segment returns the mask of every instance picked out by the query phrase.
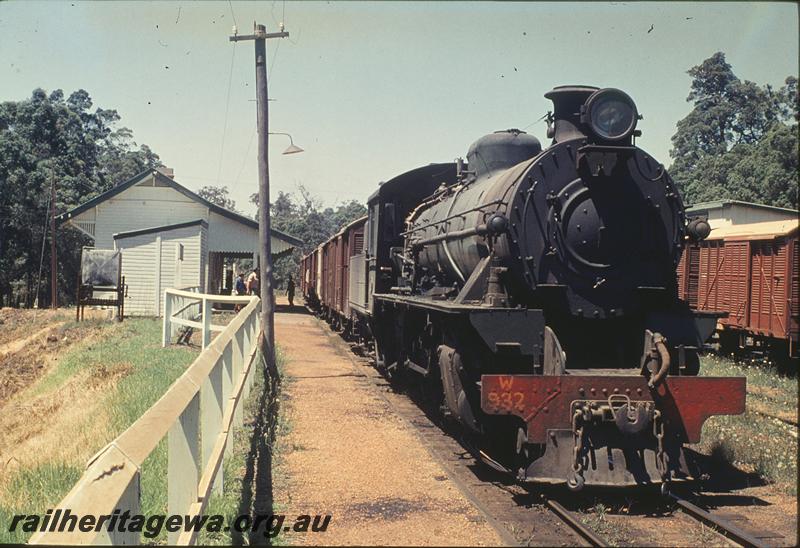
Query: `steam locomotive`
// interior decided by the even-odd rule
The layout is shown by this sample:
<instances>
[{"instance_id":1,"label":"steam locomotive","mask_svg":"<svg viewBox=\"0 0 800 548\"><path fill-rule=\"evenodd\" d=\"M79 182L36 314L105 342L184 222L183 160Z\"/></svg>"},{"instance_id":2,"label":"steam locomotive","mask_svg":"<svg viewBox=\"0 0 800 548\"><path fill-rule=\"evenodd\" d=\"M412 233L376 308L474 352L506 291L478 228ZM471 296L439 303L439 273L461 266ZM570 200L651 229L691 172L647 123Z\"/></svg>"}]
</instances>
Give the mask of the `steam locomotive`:
<instances>
[{"instance_id":1,"label":"steam locomotive","mask_svg":"<svg viewBox=\"0 0 800 548\"><path fill-rule=\"evenodd\" d=\"M444 412L458 421L479 440L478 455L490 466L513 474L521 481L563 483L575 491L586 485L641 485L691 479L694 473L683 446L700 441L703 422L712 415L744 413L745 378L699 377L699 355L720 314L695 312L677 297L676 270L684 246L707 237L711 229L703 219L686 219L681 198L665 167L635 144L640 117L632 98L618 89L562 85L545 94L555 108L547 115L549 146L543 149L538 139L517 129L496 132L476 140L463 160L418 167L381 184L368 201L368 216L350 224L303 259L300 286L309 304L350 335L373 342L376 364L392 377L418 378L439 396Z\"/></svg>"}]
</instances>

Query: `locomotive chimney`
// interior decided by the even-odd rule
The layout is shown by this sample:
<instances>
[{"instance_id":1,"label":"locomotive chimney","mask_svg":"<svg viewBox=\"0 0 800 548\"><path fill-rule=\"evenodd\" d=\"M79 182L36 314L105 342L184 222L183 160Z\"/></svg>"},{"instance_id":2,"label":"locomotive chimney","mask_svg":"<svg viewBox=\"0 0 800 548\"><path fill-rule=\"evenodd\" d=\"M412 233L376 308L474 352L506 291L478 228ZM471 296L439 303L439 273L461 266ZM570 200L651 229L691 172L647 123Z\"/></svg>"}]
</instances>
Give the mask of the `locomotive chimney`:
<instances>
[{"instance_id":1,"label":"locomotive chimney","mask_svg":"<svg viewBox=\"0 0 800 548\"><path fill-rule=\"evenodd\" d=\"M554 105L554 121L553 132L547 136L553 138L553 144L586 136L586 131L581 121L581 107L593 93L600 88L592 86L559 86L546 93L545 97L551 100Z\"/></svg>"}]
</instances>

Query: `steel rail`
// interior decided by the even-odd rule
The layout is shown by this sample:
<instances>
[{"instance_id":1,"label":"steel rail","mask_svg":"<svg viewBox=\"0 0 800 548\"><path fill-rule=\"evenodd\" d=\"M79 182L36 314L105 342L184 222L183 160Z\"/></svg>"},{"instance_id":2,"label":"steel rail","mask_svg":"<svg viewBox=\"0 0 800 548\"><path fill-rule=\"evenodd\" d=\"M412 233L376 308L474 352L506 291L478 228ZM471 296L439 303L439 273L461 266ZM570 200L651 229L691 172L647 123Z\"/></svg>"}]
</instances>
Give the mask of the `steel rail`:
<instances>
[{"instance_id":1,"label":"steel rail","mask_svg":"<svg viewBox=\"0 0 800 548\"><path fill-rule=\"evenodd\" d=\"M582 523L569 511L559 503L549 498L544 498L545 505L552 511L565 523L592 546L599 547L607 547L612 545L609 542L588 528Z\"/></svg>"},{"instance_id":2,"label":"steel rail","mask_svg":"<svg viewBox=\"0 0 800 548\"><path fill-rule=\"evenodd\" d=\"M758 548L766 546L766 544L740 528L714 515L694 504L673 493L670 492L666 494L674 500L681 509L692 517L710 526L726 537L745 547L749 547Z\"/></svg>"}]
</instances>

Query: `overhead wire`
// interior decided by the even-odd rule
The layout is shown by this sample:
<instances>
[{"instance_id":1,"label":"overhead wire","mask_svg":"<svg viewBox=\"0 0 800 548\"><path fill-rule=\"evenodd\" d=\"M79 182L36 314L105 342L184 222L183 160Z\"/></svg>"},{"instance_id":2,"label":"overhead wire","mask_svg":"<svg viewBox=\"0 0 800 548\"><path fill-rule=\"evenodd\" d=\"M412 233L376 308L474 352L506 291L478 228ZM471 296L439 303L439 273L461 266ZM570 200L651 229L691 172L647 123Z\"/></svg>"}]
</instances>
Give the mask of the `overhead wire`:
<instances>
[{"instance_id":1,"label":"overhead wire","mask_svg":"<svg viewBox=\"0 0 800 548\"><path fill-rule=\"evenodd\" d=\"M270 78L267 85L269 90L272 83L272 79L271 79L278 54L282 40L278 40L269 67L268 75ZM281 28L285 23L285 6L286 2L283 0L282 13L282 17L281 22L276 22L274 14L275 4L277 0L273 0L270 11L270 15L276 27Z\"/></svg>"},{"instance_id":2,"label":"overhead wire","mask_svg":"<svg viewBox=\"0 0 800 548\"><path fill-rule=\"evenodd\" d=\"M240 169L235 179L232 184L231 189L233 189L238 182L241 176L246 165L249 154L256 133L254 130L251 134L250 139L248 143Z\"/></svg>"},{"instance_id":3,"label":"overhead wire","mask_svg":"<svg viewBox=\"0 0 800 548\"><path fill-rule=\"evenodd\" d=\"M281 42L282 41L278 40L276 45L272 60L269 69L269 74L270 78L267 85L268 89L271 87L272 82L273 70L277 57Z\"/></svg>"},{"instance_id":4,"label":"overhead wire","mask_svg":"<svg viewBox=\"0 0 800 548\"><path fill-rule=\"evenodd\" d=\"M232 4L231 0L228 0L228 2L233 20L236 27L238 30L238 23L235 14Z\"/></svg>"},{"instance_id":5,"label":"overhead wire","mask_svg":"<svg viewBox=\"0 0 800 548\"><path fill-rule=\"evenodd\" d=\"M255 131L250 133L250 138L244 155L240 169L231 185L231 190L235 187L240 179L246 166L249 155L256 133ZM268 74L272 76L281 42L280 39L277 43L269 65ZM281 23L275 22L274 11L276 0L273 0L270 12L273 22L278 28L285 20L285 0L283 0L282 11L282 19ZM231 0L228 1L234 23L238 26ZM220 162L217 179L217 186L221 179L221 173L222 151L220 152ZM228 99L225 103L229 103L229 99L231 86L231 80L229 77L228 92ZM268 91L271 87L273 78L269 78L267 83ZM226 118L225 123L227 126L227 111L228 107L226 104ZM232 58L231 75L233 70L233 60ZM223 147L224 145L224 131L223 133Z\"/></svg>"},{"instance_id":6,"label":"overhead wire","mask_svg":"<svg viewBox=\"0 0 800 548\"><path fill-rule=\"evenodd\" d=\"M276 20L274 12L277 0L273 0L271 3L270 10L270 16L272 20L276 27L278 27L280 23Z\"/></svg>"},{"instance_id":7,"label":"overhead wire","mask_svg":"<svg viewBox=\"0 0 800 548\"><path fill-rule=\"evenodd\" d=\"M287 39L291 44L295 45L299 45L299 41L302 30L302 28L300 28L297 32L297 38L298 39L294 40L290 37L286 37L286 41Z\"/></svg>"},{"instance_id":8,"label":"overhead wire","mask_svg":"<svg viewBox=\"0 0 800 548\"><path fill-rule=\"evenodd\" d=\"M219 160L218 164L217 185L219 184L219 179L221 178L222 164L226 135L229 110L232 79L235 58L236 42L233 42L233 46L229 74L229 78L227 87L226 104L223 127Z\"/></svg>"}]
</instances>

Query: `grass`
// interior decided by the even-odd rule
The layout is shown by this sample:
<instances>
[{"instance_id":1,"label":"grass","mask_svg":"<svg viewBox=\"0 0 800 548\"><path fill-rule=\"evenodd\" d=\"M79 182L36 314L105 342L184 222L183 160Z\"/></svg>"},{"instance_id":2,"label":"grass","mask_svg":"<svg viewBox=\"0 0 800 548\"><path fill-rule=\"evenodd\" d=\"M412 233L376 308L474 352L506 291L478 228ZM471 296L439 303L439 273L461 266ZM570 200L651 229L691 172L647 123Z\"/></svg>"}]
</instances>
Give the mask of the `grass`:
<instances>
[{"instance_id":1,"label":"grass","mask_svg":"<svg viewBox=\"0 0 800 548\"><path fill-rule=\"evenodd\" d=\"M797 494L797 460L798 442L797 437L798 381L796 377L786 377L770 366L738 364L723 358L709 356L703 358L701 374L707 376L745 376L747 380L747 409L745 414L738 416L714 416L705 423L700 449L748 472L756 473L768 482L774 484L785 493L793 496Z\"/></svg>"},{"instance_id":2,"label":"grass","mask_svg":"<svg viewBox=\"0 0 800 548\"><path fill-rule=\"evenodd\" d=\"M56 391L78 375L86 375L88 379L111 376L117 379L103 395L102 408L108 415L110 421L95 436L94 444L86 448L84 458L62 463L55 462L32 468L21 468L13 471L0 502L0 524L9 524L11 515L21 513L43 513L59 502L83 473L86 459L122 432L156 401L195 358L198 352L176 347L161 348L161 321L154 319L128 319L121 324L101 323L105 336L100 339L78 344L65 353L58 363L30 392L32 396ZM166 476L167 464L165 439L142 465L142 513L149 514L166 512ZM19 531L11 534L4 525L0 530L0 543L24 543L30 535ZM86 417L87 423L75 427L81 429L92 429L91 417Z\"/></svg>"},{"instance_id":3,"label":"grass","mask_svg":"<svg viewBox=\"0 0 800 548\"><path fill-rule=\"evenodd\" d=\"M254 421L257 411L259 395L263 388L264 383L261 375L256 374L252 390L248 398L244 403L243 421L244 427L234 431L234 437L233 450L229 458L225 459L223 465L223 494L212 494L206 509L206 515L225 515L225 523L230 524L239 515L241 501L244 494L245 484L246 459L250 448L250 439L254 429ZM230 531L212 532L202 531L198 537L198 545L231 545L235 543Z\"/></svg>"},{"instance_id":4,"label":"grass","mask_svg":"<svg viewBox=\"0 0 800 548\"><path fill-rule=\"evenodd\" d=\"M592 530L609 542L613 546L619 546L629 544L632 539L631 532L626 525L618 520L609 520L610 508L601 503L597 503L582 516L581 521Z\"/></svg>"},{"instance_id":5,"label":"grass","mask_svg":"<svg viewBox=\"0 0 800 548\"><path fill-rule=\"evenodd\" d=\"M275 434L272 445L272 459L274 487L279 491L283 489L286 500L290 502L290 492L285 483L288 472L285 467L287 455L294 449L289 447L287 443L288 437L292 430L292 425L288 418L285 403L279 406L275 429ZM295 381L285 374L286 358L277 347L276 362L281 381L281 392L277 395L280 401L284 392ZM274 545L292 545L291 537L282 532L270 542ZM285 513L289 509L284 504L273 502L274 513Z\"/></svg>"},{"instance_id":6,"label":"grass","mask_svg":"<svg viewBox=\"0 0 800 548\"><path fill-rule=\"evenodd\" d=\"M255 422L258 414L259 397L264 389L264 380L262 375L256 374L254 384L250 394L244 404L243 421L244 427L236 430L234 434L234 446L231 456L224 461L223 472L223 493L219 495L212 495L206 510L207 515L224 515L226 523L230 524L242 511L242 502L245 496L245 491L249 486L245 485L246 462L255 428ZM198 538L198 545L229 545L242 543L240 538L234 538L235 533L229 531L213 532L202 531ZM281 439L286 432L280 420L276 424L275 436L270 447L272 457L273 473L283 454ZM276 361L281 378L285 379L283 372L286 360L278 348L276 354ZM274 545L285 545L286 541L282 533L270 541ZM284 509L273 506L273 513L279 513ZM249 507L245 513L250 511Z\"/></svg>"},{"instance_id":7,"label":"grass","mask_svg":"<svg viewBox=\"0 0 800 548\"><path fill-rule=\"evenodd\" d=\"M23 469L15 472L9 481L4 500L0 504L0 544L24 544L31 534L18 529L13 533L9 532L8 528L15 514L42 514L70 490L80 477L83 471L81 467L62 463L51 463L30 469ZM48 501L46 505L42 505L42 501Z\"/></svg>"},{"instance_id":8,"label":"grass","mask_svg":"<svg viewBox=\"0 0 800 548\"><path fill-rule=\"evenodd\" d=\"M694 525L693 534L694 539L692 544L698 546L720 546L720 535L713 529L701 522Z\"/></svg>"},{"instance_id":9,"label":"grass","mask_svg":"<svg viewBox=\"0 0 800 548\"><path fill-rule=\"evenodd\" d=\"M748 398L755 398L775 405L777 411L788 409L792 411L796 420L798 403L798 378L784 375L773 366L765 364L747 364L737 363L728 359L709 355L702 358L701 367L701 374L705 376L746 376L748 387Z\"/></svg>"}]
</instances>

